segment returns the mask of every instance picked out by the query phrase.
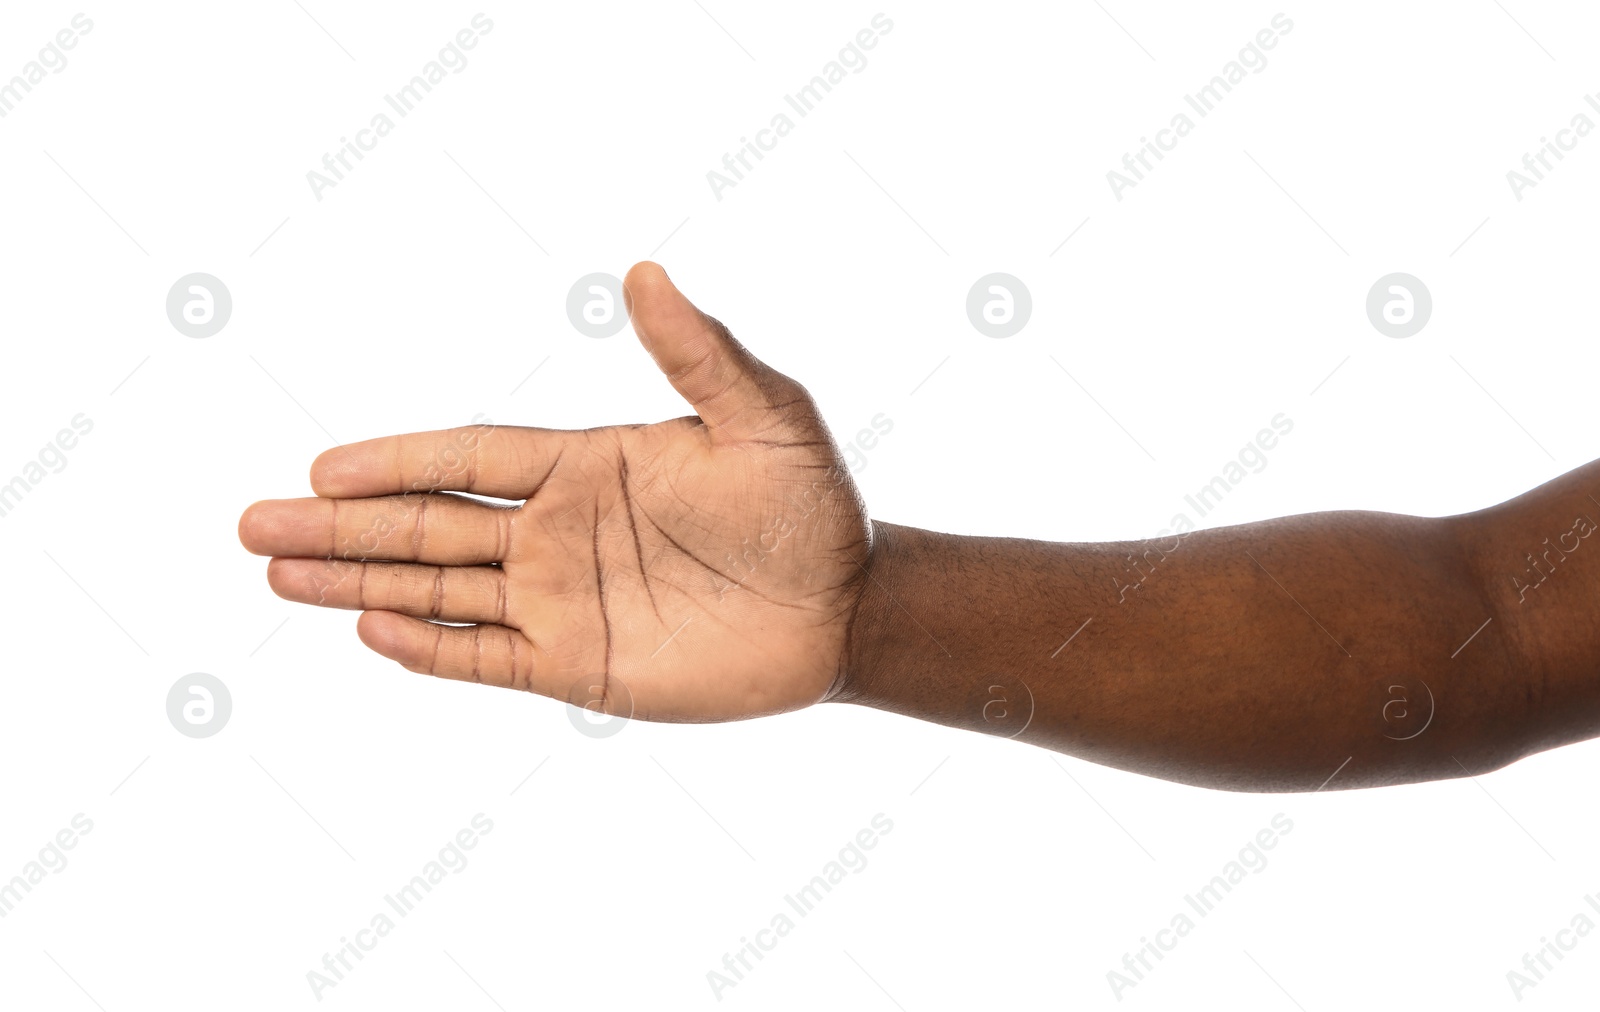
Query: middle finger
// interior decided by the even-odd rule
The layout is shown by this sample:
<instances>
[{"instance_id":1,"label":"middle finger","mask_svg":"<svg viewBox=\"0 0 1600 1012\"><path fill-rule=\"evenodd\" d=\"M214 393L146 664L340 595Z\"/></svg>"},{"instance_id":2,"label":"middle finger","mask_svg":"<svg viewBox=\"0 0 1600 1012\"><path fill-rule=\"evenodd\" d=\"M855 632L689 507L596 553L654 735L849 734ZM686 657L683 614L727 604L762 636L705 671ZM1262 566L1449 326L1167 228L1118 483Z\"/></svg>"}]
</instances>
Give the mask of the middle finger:
<instances>
[{"instance_id":1,"label":"middle finger","mask_svg":"<svg viewBox=\"0 0 1600 1012\"><path fill-rule=\"evenodd\" d=\"M240 539L254 554L278 557L335 558L353 562L371 560L417 562L440 565L470 565L503 561L509 548L512 510L445 493L427 493L364 499L311 498L262 501L248 508L240 522Z\"/></svg>"}]
</instances>

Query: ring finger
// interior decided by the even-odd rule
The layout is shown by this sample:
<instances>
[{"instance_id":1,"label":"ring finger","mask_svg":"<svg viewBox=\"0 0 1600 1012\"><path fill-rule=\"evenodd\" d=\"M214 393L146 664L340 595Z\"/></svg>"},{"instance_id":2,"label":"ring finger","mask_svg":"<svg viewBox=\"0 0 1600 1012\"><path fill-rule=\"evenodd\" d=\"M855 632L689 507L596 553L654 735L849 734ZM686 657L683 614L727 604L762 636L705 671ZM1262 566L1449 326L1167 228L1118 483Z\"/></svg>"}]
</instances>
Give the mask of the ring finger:
<instances>
[{"instance_id":1,"label":"ring finger","mask_svg":"<svg viewBox=\"0 0 1600 1012\"><path fill-rule=\"evenodd\" d=\"M460 623L505 623L507 583L502 569L492 566L446 567L413 564L291 558L275 558L268 565L268 581L275 593L287 600L332 608L391 611L418 618Z\"/></svg>"}]
</instances>

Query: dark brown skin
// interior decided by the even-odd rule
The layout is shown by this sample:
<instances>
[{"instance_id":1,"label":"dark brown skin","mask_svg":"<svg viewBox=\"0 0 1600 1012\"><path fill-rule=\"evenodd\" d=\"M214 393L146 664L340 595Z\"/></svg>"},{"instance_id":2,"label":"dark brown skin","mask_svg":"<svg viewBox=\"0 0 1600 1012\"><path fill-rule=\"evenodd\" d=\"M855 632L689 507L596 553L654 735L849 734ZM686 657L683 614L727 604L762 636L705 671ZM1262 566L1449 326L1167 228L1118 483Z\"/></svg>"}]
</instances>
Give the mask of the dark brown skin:
<instances>
[{"instance_id":1,"label":"dark brown skin","mask_svg":"<svg viewBox=\"0 0 1600 1012\"><path fill-rule=\"evenodd\" d=\"M1111 766L1186 783L1231 790L1286 791L1360 787L1475 775L1535 752L1592 737L1600 726L1600 680L1595 669L1600 551L1590 565L1573 519L1600 516L1586 489L1600 487L1600 465L1590 465L1504 505L1464 516L1433 519L1365 512L1321 513L1126 544L1054 544L1013 539L956 537L877 523L872 577L852 631L848 682L836 697L972 730L1005 735ZM1523 554L1563 531L1576 553L1551 553L1550 579L1518 598L1511 576L1531 584ZM1118 604L1117 581L1129 583L1127 555L1149 552L1143 586ZM1003 696L1012 706L984 704Z\"/></svg>"},{"instance_id":2,"label":"dark brown skin","mask_svg":"<svg viewBox=\"0 0 1600 1012\"><path fill-rule=\"evenodd\" d=\"M357 630L368 647L414 671L528 690L614 714L678 722L732 720L846 701L1024 741L1118 768L1199 786L1246 791L1337 790L1479 774L1531 753L1600 735L1600 543L1587 547L1600 511L1600 461L1494 508L1444 519L1357 512L1313 514L1131 543L1073 544L946 535L872 521L807 391L750 355L719 323L693 307L655 264L639 264L624 282L635 331L695 415L666 422L576 432L485 426L372 440L327 451L311 469L315 498L258 502L240 519L240 540L254 553L273 556L268 582L288 600L364 611ZM470 491L519 502L503 509L451 494Z\"/></svg>"}]
</instances>

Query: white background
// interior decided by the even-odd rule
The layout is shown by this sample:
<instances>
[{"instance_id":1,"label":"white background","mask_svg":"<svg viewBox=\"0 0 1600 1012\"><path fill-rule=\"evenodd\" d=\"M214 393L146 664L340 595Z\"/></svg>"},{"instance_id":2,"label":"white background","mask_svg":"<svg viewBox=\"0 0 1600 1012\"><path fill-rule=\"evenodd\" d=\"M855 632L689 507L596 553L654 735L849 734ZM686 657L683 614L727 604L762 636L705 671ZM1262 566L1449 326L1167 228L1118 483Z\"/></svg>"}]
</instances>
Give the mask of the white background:
<instances>
[{"instance_id":1,"label":"white background","mask_svg":"<svg viewBox=\"0 0 1600 1012\"><path fill-rule=\"evenodd\" d=\"M1591 793L1600 745L1573 746L1477 779L1373 791L1237 796L1144 779L1020 745L842 705L723 727L629 725L609 739L584 736L551 700L412 675L360 646L353 617L277 600L234 529L251 500L309 494L305 469L331 442L492 420L563 427L662 419L685 411L628 331L601 341L574 332L564 302L575 279L651 256L760 355L808 385L841 436L883 412L894 424L857 477L876 518L940 530L1080 541L1153 535L1279 411L1295 429L1205 524L1345 507L1444 515L1499 502L1594 457L1592 242L1600 138L1587 138L1518 202L1505 174L1586 106L1600 17L1579 3L1348 4L1284 10L1294 30L1142 183L1115 199L1105 177L1281 10L1260 4L1006 3L883 8L893 31L745 180L716 199L705 177L881 10L848 3L503 5L471 57L319 202L305 178L480 11L476 6L276 0L249 5L128 3L86 10L93 31L0 122L0 326L6 348L0 482L10 480L80 411L95 428L0 524L8 645L0 707L0 881L18 873L79 812L94 828L0 923L0 1006L20 1008L819 1008L1499 1008L1519 1004L1505 976L1600 892ZM318 1003L306 977L480 811L495 827L454 873ZM1246 881L1119 1001L1106 977L1280 811L1295 827ZM879 812L894 826L854 873L718 1001L707 977ZM1432 290L1434 316L1420 335L1395 341L1367 322L1366 290L1391 271L1414 273ZM963 311L972 281L999 270L1025 281L1035 312L1015 338L981 337ZM214 338L183 337L163 312L173 281L200 270L227 283L234 316ZM234 713L219 735L193 741L167 722L168 687L196 670L225 681ZM19 72L80 9L45 1L0 13L0 80ZM1568 1009L1600 987L1600 937L1588 936L1520 1004Z\"/></svg>"}]
</instances>

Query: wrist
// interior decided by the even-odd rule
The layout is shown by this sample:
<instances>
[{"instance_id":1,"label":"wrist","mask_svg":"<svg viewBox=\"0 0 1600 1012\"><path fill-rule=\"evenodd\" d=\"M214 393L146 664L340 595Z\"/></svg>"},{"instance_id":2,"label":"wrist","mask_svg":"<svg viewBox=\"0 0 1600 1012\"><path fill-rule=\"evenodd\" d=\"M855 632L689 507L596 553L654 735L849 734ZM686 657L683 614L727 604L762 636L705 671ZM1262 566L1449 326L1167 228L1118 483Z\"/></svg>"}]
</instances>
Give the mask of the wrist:
<instances>
[{"instance_id":1,"label":"wrist","mask_svg":"<svg viewBox=\"0 0 1600 1012\"><path fill-rule=\"evenodd\" d=\"M884 673L897 596L893 589L900 528L878 521L869 521L871 529L869 548L862 570L860 587L846 625L837 679L824 701L857 703L871 705L878 696L874 688Z\"/></svg>"}]
</instances>

